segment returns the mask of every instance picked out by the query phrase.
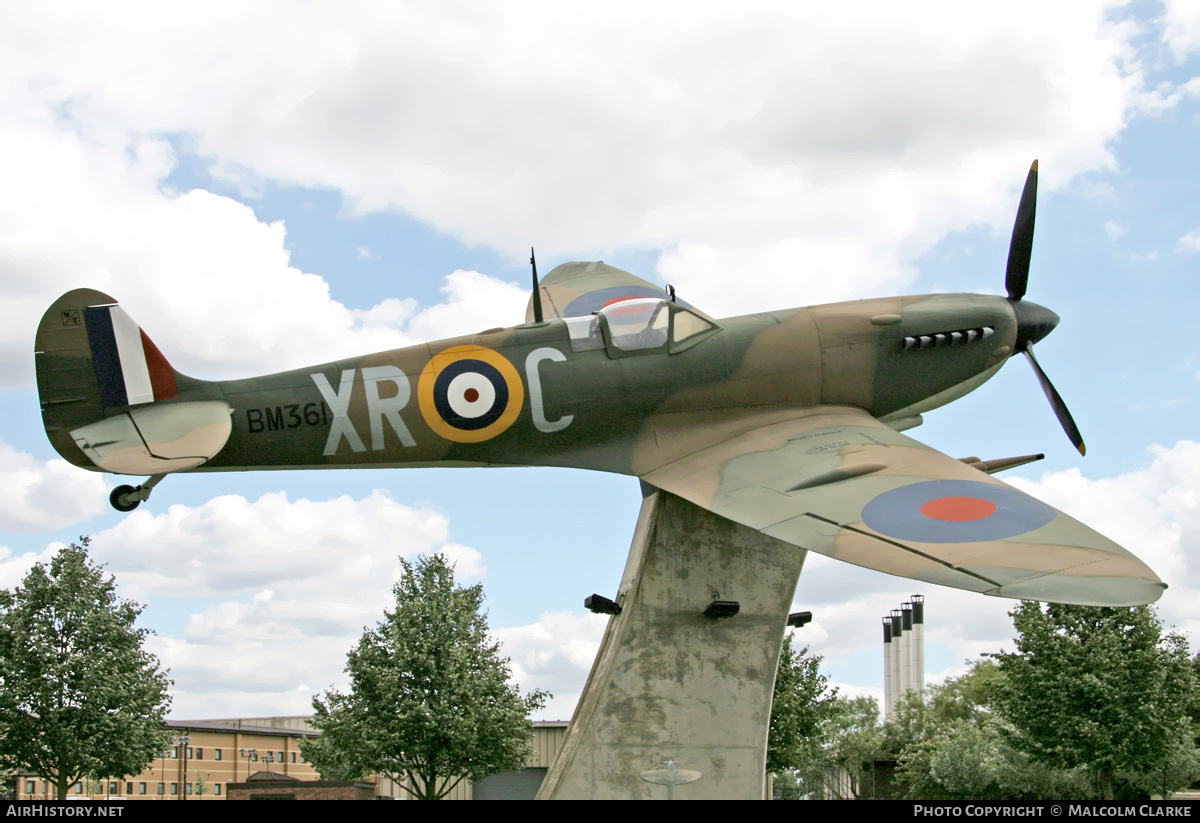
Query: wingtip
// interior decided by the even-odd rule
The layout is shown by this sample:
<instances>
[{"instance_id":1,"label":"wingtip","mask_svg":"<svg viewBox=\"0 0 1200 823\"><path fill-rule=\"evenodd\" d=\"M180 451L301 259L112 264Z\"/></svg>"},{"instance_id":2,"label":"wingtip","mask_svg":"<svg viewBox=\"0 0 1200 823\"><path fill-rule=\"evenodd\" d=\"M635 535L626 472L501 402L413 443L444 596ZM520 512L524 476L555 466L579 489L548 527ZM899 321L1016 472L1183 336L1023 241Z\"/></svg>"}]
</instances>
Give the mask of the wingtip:
<instances>
[{"instance_id":1,"label":"wingtip","mask_svg":"<svg viewBox=\"0 0 1200 823\"><path fill-rule=\"evenodd\" d=\"M1037 172L1038 170L1038 161L1035 159L1032 163L1030 171Z\"/></svg>"},{"instance_id":2,"label":"wingtip","mask_svg":"<svg viewBox=\"0 0 1200 823\"><path fill-rule=\"evenodd\" d=\"M1085 444L1081 442L1078 446L1078 449L1081 455L1082 456L1086 456L1086 448Z\"/></svg>"}]
</instances>

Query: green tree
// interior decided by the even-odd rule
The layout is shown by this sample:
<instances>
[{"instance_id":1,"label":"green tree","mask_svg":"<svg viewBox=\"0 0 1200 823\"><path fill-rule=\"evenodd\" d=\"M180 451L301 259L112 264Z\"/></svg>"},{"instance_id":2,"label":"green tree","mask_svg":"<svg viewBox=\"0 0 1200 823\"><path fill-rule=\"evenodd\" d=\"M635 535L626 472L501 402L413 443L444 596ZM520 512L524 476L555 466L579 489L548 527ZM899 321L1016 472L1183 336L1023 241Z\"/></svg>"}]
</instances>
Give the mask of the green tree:
<instances>
[{"instance_id":1,"label":"green tree","mask_svg":"<svg viewBox=\"0 0 1200 823\"><path fill-rule=\"evenodd\" d=\"M1010 724L996 708L994 697L1004 676L995 661L985 660L970 662L968 672L927 689L923 695L908 694L888 723L886 747L899 766L894 781L909 799L1081 799L1086 796L1083 771L1049 768L1032 760L1009 743Z\"/></svg>"},{"instance_id":2,"label":"green tree","mask_svg":"<svg viewBox=\"0 0 1200 823\"><path fill-rule=\"evenodd\" d=\"M877 758L881 742L881 732L878 703L871 697L846 698L839 695L832 700L822 721L820 734L823 744L819 750L812 752L813 756L798 766L797 773L803 784L822 797L842 797L862 798L865 789L871 788L865 772Z\"/></svg>"},{"instance_id":3,"label":"green tree","mask_svg":"<svg viewBox=\"0 0 1200 823\"><path fill-rule=\"evenodd\" d=\"M807 646L798 652L793 647L794 632L789 632L781 651L774 688L768 738L766 770L775 774L794 767L811 759L824 743L823 727L837 692L836 688L830 688L828 679L818 671L823 657L809 654Z\"/></svg>"},{"instance_id":4,"label":"green tree","mask_svg":"<svg viewBox=\"0 0 1200 823\"><path fill-rule=\"evenodd\" d=\"M159 668L157 659L142 648L148 630L134 627L142 606L117 597L114 578L89 561L86 536L57 552L48 566L36 564L14 591L0 590L0 767L26 768L55 785L59 800L66 799L68 787L82 778L128 777L138 773L169 743L162 726L170 701L167 691L171 682Z\"/></svg>"},{"instance_id":5,"label":"green tree","mask_svg":"<svg viewBox=\"0 0 1200 823\"><path fill-rule=\"evenodd\" d=\"M319 738L301 743L305 757L327 779L355 779L375 771L393 780L419 799L441 799L465 778L477 781L490 774L524 769L531 750L532 726L526 716L543 704L549 695L537 689L523 699L509 680L509 662L499 654L499 644L489 639L485 614L481 612L482 586L459 587L454 584L453 568L439 555L419 558L412 566L401 558L402 577L394 587L395 606L374 629L368 629L348 656L346 670L351 680L350 694L327 691L322 699L315 696L313 725L322 733Z\"/></svg>"},{"instance_id":6,"label":"green tree","mask_svg":"<svg viewBox=\"0 0 1200 823\"><path fill-rule=\"evenodd\" d=\"M859 796L864 763L872 760L879 743L878 704L871 698L843 698L820 671L822 656L810 654L807 647L796 652L793 643L795 634L790 632L782 648L775 684L768 739L767 771L780 776L778 786L793 781L794 789L803 795L836 796Z\"/></svg>"},{"instance_id":7,"label":"green tree","mask_svg":"<svg viewBox=\"0 0 1200 823\"><path fill-rule=\"evenodd\" d=\"M1129 792L1146 791L1156 778L1164 779L1163 760L1180 761L1180 749L1194 748L1187 714L1194 701L1195 682L1185 640L1177 634L1162 635L1162 627L1151 607L1103 608L1023 602L1011 613L1018 633L1017 652L988 655L998 662L1003 677L997 681L996 704L1011 724L1008 740L1037 763L1060 769L1085 768L1098 784L1101 798L1112 801L1119 780Z\"/></svg>"}]
</instances>

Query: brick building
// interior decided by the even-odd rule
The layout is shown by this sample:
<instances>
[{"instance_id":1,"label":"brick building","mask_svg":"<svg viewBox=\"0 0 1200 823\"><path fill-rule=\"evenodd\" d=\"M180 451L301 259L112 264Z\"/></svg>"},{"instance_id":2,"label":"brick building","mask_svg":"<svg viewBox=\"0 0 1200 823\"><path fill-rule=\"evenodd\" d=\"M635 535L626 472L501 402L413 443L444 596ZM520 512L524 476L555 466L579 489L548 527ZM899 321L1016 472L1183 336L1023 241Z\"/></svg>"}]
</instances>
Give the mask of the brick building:
<instances>
[{"instance_id":1,"label":"brick building","mask_svg":"<svg viewBox=\"0 0 1200 823\"><path fill-rule=\"evenodd\" d=\"M245 782L227 784L227 800L370 800L376 798L376 785L371 782L332 781L317 780L313 781L303 781L298 778L271 772L258 772L248 777Z\"/></svg>"},{"instance_id":2,"label":"brick building","mask_svg":"<svg viewBox=\"0 0 1200 823\"><path fill-rule=\"evenodd\" d=\"M335 781L321 781L318 773L304 759L299 746L301 740L318 736L307 716L244 718L166 722L174 744L136 777L78 782L69 789L68 798L139 800L223 800L234 785L255 787L259 784L282 779L280 783L293 785L298 781L326 784L321 789L334 789ZM525 770L489 776L476 785L464 780L446 798L457 800L511 798L532 798L560 749L568 724L564 721L540 721L534 723L533 752ZM15 797L20 800L54 800L55 787L36 775L19 774L15 781ZM336 782L338 787L352 787L356 799L361 799L364 784L370 788L369 795L409 800L408 792L388 779L377 777L365 784ZM278 785L266 793L288 794L287 790Z\"/></svg>"}]
</instances>

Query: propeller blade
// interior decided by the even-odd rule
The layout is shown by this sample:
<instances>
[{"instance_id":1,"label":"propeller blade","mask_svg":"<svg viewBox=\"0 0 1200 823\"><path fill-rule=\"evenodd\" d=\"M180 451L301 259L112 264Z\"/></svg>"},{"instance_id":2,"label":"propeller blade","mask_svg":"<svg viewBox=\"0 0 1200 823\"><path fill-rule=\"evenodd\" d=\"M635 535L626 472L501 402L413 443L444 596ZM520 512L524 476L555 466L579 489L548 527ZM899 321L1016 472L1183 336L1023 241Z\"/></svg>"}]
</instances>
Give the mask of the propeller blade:
<instances>
[{"instance_id":1,"label":"propeller blade","mask_svg":"<svg viewBox=\"0 0 1200 823\"><path fill-rule=\"evenodd\" d=\"M1027 288L1035 221L1038 167L1035 159L1028 174L1020 201L1011 239L1006 274L1006 289L1010 300L1021 300L1025 295Z\"/></svg>"},{"instance_id":2,"label":"propeller blade","mask_svg":"<svg viewBox=\"0 0 1200 823\"><path fill-rule=\"evenodd\" d=\"M1082 437L1066 405L1033 355L1032 346L1027 346L1022 349L1022 353L1027 357L1065 433L1081 455L1086 455L1086 450Z\"/></svg>"}]
</instances>

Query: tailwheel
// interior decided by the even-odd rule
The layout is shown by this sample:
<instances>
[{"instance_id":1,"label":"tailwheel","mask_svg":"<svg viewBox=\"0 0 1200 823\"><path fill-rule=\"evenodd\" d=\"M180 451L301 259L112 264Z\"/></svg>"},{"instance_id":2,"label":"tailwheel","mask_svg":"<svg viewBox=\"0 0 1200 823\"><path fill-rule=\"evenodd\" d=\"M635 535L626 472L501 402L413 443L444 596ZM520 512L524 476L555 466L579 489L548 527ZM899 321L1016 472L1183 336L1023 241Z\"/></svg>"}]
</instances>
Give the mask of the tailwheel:
<instances>
[{"instance_id":1,"label":"tailwheel","mask_svg":"<svg viewBox=\"0 0 1200 823\"><path fill-rule=\"evenodd\" d=\"M141 501L139 497L135 496L141 487L137 488L127 485L122 485L113 489L110 495L110 502L114 509L123 512L127 512L132 511L137 508Z\"/></svg>"},{"instance_id":2,"label":"tailwheel","mask_svg":"<svg viewBox=\"0 0 1200 823\"><path fill-rule=\"evenodd\" d=\"M125 485L117 486L110 494L110 502L114 509L123 512L130 512L137 508L141 502L149 499L152 490L166 475L153 475L144 483L136 487Z\"/></svg>"}]
</instances>

